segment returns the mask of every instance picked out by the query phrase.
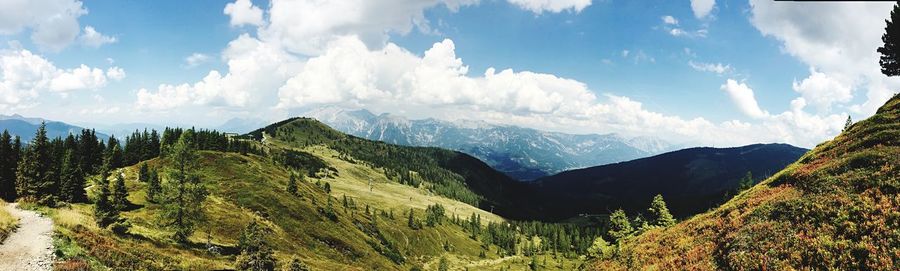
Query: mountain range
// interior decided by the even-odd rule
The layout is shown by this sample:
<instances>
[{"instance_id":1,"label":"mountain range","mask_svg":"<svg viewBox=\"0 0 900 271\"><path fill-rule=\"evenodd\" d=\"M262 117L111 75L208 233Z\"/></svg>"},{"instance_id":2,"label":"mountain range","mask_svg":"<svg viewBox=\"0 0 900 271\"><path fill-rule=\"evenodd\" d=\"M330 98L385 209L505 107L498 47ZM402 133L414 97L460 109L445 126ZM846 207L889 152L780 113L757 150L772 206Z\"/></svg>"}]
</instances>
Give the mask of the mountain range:
<instances>
[{"instance_id":1,"label":"mountain range","mask_svg":"<svg viewBox=\"0 0 900 271\"><path fill-rule=\"evenodd\" d=\"M30 141L34 136L35 132L43 121L46 125L47 136L51 138L60 137L65 137L71 134L80 134L83 128L78 126L73 125L62 122L46 120L41 118L36 118L24 117L17 114L11 115L0 115L0 130L6 129L11 134L20 136L23 143ZM105 134L97 132L97 137L104 140L109 137Z\"/></svg>"},{"instance_id":2,"label":"mountain range","mask_svg":"<svg viewBox=\"0 0 900 271\"><path fill-rule=\"evenodd\" d=\"M532 180L566 170L625 161L657 154L679 147L656 137L642 137L628 138L614 134L587 134L581 135L551 132L513 126L495 125L480 121L447 121L430 118L426 119L412 120L399 116L388 114L376 115L366 110L349 110L333 107L325 107L308 111L304 115L318 120L340 131L359 137L398 145L442 147L466 153L478 158L498 170L516 179L525 181Z\"/></svg>"}]
</instances>

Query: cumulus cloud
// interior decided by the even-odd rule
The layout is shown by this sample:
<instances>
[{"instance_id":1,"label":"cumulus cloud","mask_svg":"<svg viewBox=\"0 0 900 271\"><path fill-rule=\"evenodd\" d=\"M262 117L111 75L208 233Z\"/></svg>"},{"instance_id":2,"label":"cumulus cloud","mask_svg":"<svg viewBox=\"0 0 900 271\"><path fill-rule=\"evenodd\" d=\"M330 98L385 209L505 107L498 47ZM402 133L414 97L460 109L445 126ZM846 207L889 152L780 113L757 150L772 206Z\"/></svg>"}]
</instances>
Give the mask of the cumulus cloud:
<instances>
[{"instance_id":1,"label":"cumulus cloud","mask_svg":"<svg viewBox=\"0 0 900 271\"><path fill-rule=\"evenodd\" d=\"M228 67L228 73L224 74L214 70L209 72L201 81L191 84L183 84L177 85L165 84L159 85L155 91L143 88L138 90L136 105L139 109L150 110L167 110L186 105L206 105L224 107L244 107L257 104L260 100L267 98L266 93L273 89L277 89L296 68L293 67L300 64L297 58L285 52L276 46L261 41L246 34L244 34L229 43L223 54Z\"/></svg>"},{"instance_id":2,"label":"cumulus cloud","mask_svg":"<svg viewBox=\"0 0 900 271\"><path fill-rule=\"evenodd\" d=\"M850 102L854 89L867 89L867 99L864 103L850 106L859 114L870 115L900 87L897 80L889 79L880 73L876 48L882 44L880 39L884 26L884 19L888 17L894 3L835 2L831 3L813 4L798 2L777 2L758 0L751 0L751 22L763 35L773 37L782 43L784 51L810 66L814 70L827 75L834 80L832 85L839 85L838 92L841 96L837 98L803 96L817 107L828 107L832 104ZM804 91L808 96L827 93L820 91ZM810 77L823 78L811 72ZM850 92L844 91L849 86Z\"/></svg>"},{"instance_id":3,"label":"cumulus cloud","mask_svg":"<svg viewBox=\"0 0 900 271\"><path fill-rule=\"evenodd\" d=\"M69 92L77 90L96 89L104 87L110 79L117 80L124 78L124 71L117 67L112 67L106 72L98 68L92 68L84 65L71 69L58 69L54 64L40 56L23 49L9 50L0 51L0 73L2 77L0 83L0 109L9 109L27 106L39 97L40 92L49 91L59 93L64 95Z\"/></svg>"},{"instance_id":4,"label":"cumulus cloud","mask_svg":"<svg viewBox=\"0 0 900 271\"><path fill-rule=\"evenodd\" d=\"M689 66L698 71L708 72L712 72L720 75L732 72L733 68L728 64L723 65L722 63L710 63L696 62L692 60L689 60L688 63Z\"/></svg>"},{"instance_id":5,"label":"cumulus cloud","mask_svg":"<svg viewBox=\"0 0 900 271\"><path fill-rule=\"evenodd\" d=\"M27 29L31 29L31 38L33 42L42 48L55 51L61 50L76 39L80 31L80 27L77 19L88 12L82 6L82 2L77 0L9 0L0 2L0 35L14 35Z\"/></svg>"},{"instance_id":6,"label":"cumulus cloud","mask_svg":"<svg viewBox=\"0 0 900 271\"><path fill-rule=\"evenodd\" d=\"M250 0L236 0L235 2L226 4L223 13L230 16L230 24L233 26L237 26L248 25L259 26L263 25L263 13L261 9L253 4Z\"/></svg>"},{"instance_id":7,"label":"cumulus cloud","mask_svg":"<svg viewBox=\"0 0 900 271\"><path fill-rule=\"evenodd\" d=\"M184 59L185 65L188 69L189 68L195 67L209 60L210 58L208 55L200 53L194 53Z\"/></svg>"},{"instance_id":8,"label":"cumulus cloud","mask_svg":"<svg viewBox=\"0 0 900 271\"><path fill-rule=\"evenodd\" d=\"M841 81L822 73L811 69L810 76L799 82L793 81L793 90L801 94L805 101L815 106L822 112L826 112L830 111L832 105L836 103L846 103L852 99L852 88Z\"/></svg>"},{"instance_id":9,"label":"cumulus cloud","mask_svg":"<svg viewBox=\"0 0 900 271\"><path fill-rule=\"evenodd\" d=\"M83 32L79 38L79 41L84 45L90 47L96 48L101 46L105 44L114 43L118 40L114 37L106 36L98 32L91 26L86 26Z\"/></svg>"},{"instance_id":10,"label":"cumulus cloud","mask_svg":"<svg viewBox=\"0 0 900 271\"><path fill-rule=\"evenodd\" d=\"M753 90L744 83L739 83L733 79L729 79L719 88L726 92L741 112L750 117L755 118L762 118L767 116L770 114L760 108L755 98Z\"/></svg>"},{"instance_id":11,"label":"cumulus cloud","mask_svg":"<svg viewBox=\"0 0 900 271\"><path fill-rule=\"evenodd\" d=\"M579 12L591 4L592 0L507 0L508 2L526 10L528 10L536 14L540 14L546 11L556 13L569 10L570 11Z\"/></svg>"},{"instance_id":12,"label":"cumulus cloud","mask_svg":"<svg viewBox=\"0 0 900 271\"><path fill-rule=\"evenodd\" d=\"M696 18L705 18L711 12L715 5L715 0L691 0L691 7L694 14Z\"/></svg>"}]
</instances>

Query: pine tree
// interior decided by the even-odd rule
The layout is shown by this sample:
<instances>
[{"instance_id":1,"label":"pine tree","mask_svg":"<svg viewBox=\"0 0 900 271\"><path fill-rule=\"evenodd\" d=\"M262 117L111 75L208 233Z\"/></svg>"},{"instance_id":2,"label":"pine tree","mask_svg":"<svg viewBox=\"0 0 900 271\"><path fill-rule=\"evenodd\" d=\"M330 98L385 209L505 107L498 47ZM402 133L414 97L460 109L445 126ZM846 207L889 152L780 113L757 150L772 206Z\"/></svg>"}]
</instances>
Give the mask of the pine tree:
<instances>
[{"instance_id":1,"label":"pine tree","mask_svg":"<svg viewBox=\"0 0 900 271\"><path fill-rule=\"evenodd\" d=\"M112 190L111 199L113 207L118 211L122 211L126 209L129 204L127 198L128 193L125 184L124 176L120 173L116 175L112 184Z\"/></svg>"},{"instance_id":2,"label":"pine tree","mask_svg":"<svg viewBox=\"0 0 900 271\"><path fill-rule=\"evenodd\" d=\"M81 164L78 159L79 155L76 154L75 150L70 149L66 151L61 168L60 191L59 195L61 200L73 203L80 202L84 202L86 199L84 187L85 183L84 175L81 170Z\"/></svg>"},{"instance_id":3,"label":"pine tree","mask_svg":"<svg viewBox=\"0 0 900 271\"><path fill-rule=\"evenodd\" d=\"M153 203L158 203L158 196L162 193L162 189L159 176L157 170L152 170L148 172L147 183L147 194L146 192L147 201Z\"/></svg>"},{"instance_id":4,"label":"pine tree","mask_svg":"<svg viewBox=\"0 0 900 271\"><path fill-rule=\"evenodd\" d=\"M96 182L94 186L98 189L97 196L94 203L94 214L96 222L100 227L105 227L117 221L119 212L115 209L109 199L111 192L110 194L108 179L109 175L107 171L102 171L100 177Z\"/></svg>"},{"instance_id":5,"label":"pine tree","mask_svg":"<svg viewBox=\"0 0 900 271\"><path fill-rule=\"evenodd\" d=\"M414 217L414 209L411 208L408 215L408 227L412 229L418 229L417 226L417 224Z\"/></svg>"},{"instance_id":6,"label":"pine tree","mask_svg":"<svg viewBox=\"0 0 900 271\"><path fill-rule=\"evenodd\" d=\"M252 221L241 233L239 240L240 255L236 259L238 268L242 270L274 270L277 263L272 250L266 238L268 231L256 221Z\"/></svg>"},{"instance_id":7,"label":"pine tree","mask_svg":"<svg viewBox=\"0 0 900 271\"><path fill-rule=\"evenodd\" d=\"M648 210L652 217L651 217L653 225L656 226L666 227L671 226L675 224L675 220L669 211L663 198L661 195L657 194L653 199L650 207Z\"/></svg>"},{"instance_id":8,"label":"pine tree","mask_svg":"<svg viewBox=\"0 0 900 271\"><path fill-rule=\"evenodd\" d=\"M848 117L845 123L845 125L842 131L847 131L853 123L852 120L851 116L848 115Z\"/></svg>"},{"instance_id":9,"label":"pine tree","mask_svg":"<svg viewBox=\"0 0 900 271\"><path fill-rule=\"evenodd\" d=\"M140 168L139 166L138 178L139 182L145 183L148 181L149 173L149 169L147 163L141 163Z\"/></svg>"},{"instance_id":10,"label":"pine tree","mask_svg":"<svg viewBox=\"0 0 900 271\"><path fill-rule=\"evenodd\" d=\"M879 62L883 74L889 76L895 76L900 75L900 26L893 24L900 20L900 3L894 5L894 7L890 14L890 20L885 20L886 25L885 32L882 37L883 46L878 48L877 52L881 54Z\"/></svg>"},{"instance_id":11,"label":"pine tree","mask_svg":"<svg viewBox=\"0 0 900 271\"><path fill-rule=\"evenodd\" d=\"M438 264L438 271L448 271L449 269L449 263L447 259L443 257L441 257Z\"/></svg>"},{"instance_id":12,"label":"pine tree","mask_svg":"<svg viewBox=\"0 0 900 271\"><path fill-rule=\"evenodd\" d=\"M16 198L16 169L18 161L18 151L13 144L11 135L5 129L0 137L0 198L8 202L13 202Z\"/></svg>"},{"instance_id":13,"label":"pine tree","mask_svg":"<svg viewBox=\"0 0 900 271\"><path fill-rule=\"evenodd\" d=\"M298 193L297 189L297 185L296 178L294 173L292 173L289 178L289 181L286 189L288 193L289 193L296 196Z\"/></svg>"},{"instance_id":14,"label":"pine tree","mask_svg":"<svg viewBox=\"0 0 900 271\"><path fill-rule=\"evenodd\" d=\"M330 183L326 182L325 181L324 187L325 188L323 188L326 193L326 194L330 194L332 190L331 187Z\"/></svg>"},{"instance_id":15,"label":"pine tree","mask_svg":"<svg viewBox=\"0 0 900 271\"><path fill-rule=\"evenodd\" d=\"M192 130L186 130L169 150L168 156L174 165L168 171L168 180L163 183L164 189L163 211L161 217L174 232L174 239L184 244L194 230L196 224L205 218L202 205L206 198L207 192L199 177L194 171L198 159L194 142L194 134Z\"/></svg>"},{"instance_id":16,"label":"pine tree","mask_svg":"<svg viewBox=\"0 0 900 271\"><path fill-rule=\"evenodd\" d=\"M619 244L632 235L633 231L633 228L627 216L623 210L619 209L611 213L610 220L610 228L608 234Z\"/></svg>"},{"instance_id":17,"label":"pine tree","mask_svg":"<svg viewBox=\"0 0 900 271\"><path fill-rule=\"evenodd\" d=\"M46 127L43 122L39 127L34 138L24 152L22 159L17 168L17 172L16 191L18 196L26 201L33 202L43 205L51 205L55 203L55 198L57 187L56 179L50 177L55 175L52 171L52 159L50 146L46 133Z\"/></svg>"},{"instance_id":18,"label":"pine tree","mask_svg":"<svg viewBox=\"0 0 900 271\"><path fill-rule=\"evenodd\" d=\"M614 252L614 247L609 243L602 238L603 237L597 236L594 240L590 247L587 250L587 256L591 258L598 259L605 259L610 257Z\"/></svg>"}]
</instances>

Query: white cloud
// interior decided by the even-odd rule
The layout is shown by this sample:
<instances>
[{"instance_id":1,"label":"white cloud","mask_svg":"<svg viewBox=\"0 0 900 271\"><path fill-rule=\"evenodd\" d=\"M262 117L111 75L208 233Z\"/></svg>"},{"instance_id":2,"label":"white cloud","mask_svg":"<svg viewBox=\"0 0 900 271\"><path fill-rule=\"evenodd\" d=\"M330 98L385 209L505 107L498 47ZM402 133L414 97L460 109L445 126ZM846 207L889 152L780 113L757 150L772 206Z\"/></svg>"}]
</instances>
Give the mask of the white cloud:
<instances>
[{"instance_id":1,"label":"white cloud","mask_svg":"<svg viewBox=\"0 0 900 271\"><path fill-rule=\"evenodd\" d=\"M691 0L691 7L694 14L696 18L703 18L707 17L714 7L715 5L715 0Z\"/></svg>"},{"instance_id":2,"label":"white cloud","mask_svg":"<svg viewBox=\"0 0 900 271\"><path fill-rule=\"evenodd\" d=\"M117 42L117 38L113 37L106 36L98 32L91 26L86 26L83 32L79 38L80 42L84 45L90 47L96 48L101 46L105 44L113 43Z\"/></svg>"},{"instance_id":3,"label":"white cloud","mask_svg":"<svg viewBox=\"0 0 900 271\"><path fill-rule=\"evenodd\" d=\"M235 2L226 4L223 13L230 16L230 24L233 26L249 25L260 26L264 23L262 10L258 7L253 5L253 3L249 0L236 0Z\"/></svg>"},{"instance_id":4,"label":"white cloud","mask_svg":"<svg viewBox=\"0 0 900 271\"><path fill-rule=\"evenodd\" d=\"M850 88L851 92L856 89L868 89L865 103L850 106L857 114L870 115L892 95L900 86L900 81L889 79L880 73L876 48L881 45L881 37L884 27L884 20L888 18L894 3L838 2L823 4L777 2L757 0L751 0L751 22L763 35L772 37L782 42L784 51L805 63L815 70L825 74L837 81L839 85ZM824 103L820 100L809 100L819 108L825 104L851 102L843 97Z\"/></svg>"},{"instance_id":5,"label":"white cloud","mask_svg":"<svg viewBox=\"0 0 900 271\"><path fill-rule=\"evenodd\" d=\"M720 75L733 72L733 68L727 64L723 65L722 63L712 63L694 62L693 60L689 60L688 63L689 66L698 71L708 72L712 72ZM685 51L688 52L690 51Z\"/></svg>"},{"instance_id":6,"label":"white cloud","mask_svg":"<svg viewBox=\"0 0 900 271\"><path fill-rule=\"evenodd\" d=\"M536 14L540 14L545 11L555 13L569 10L570 11L579 12L591 4L592 0L507 0L508 2L517 6L523 9L528 10Z\"/></svg>"},{"instance_id":7,"label":"white cloud","mask_svg":"<svg viewBox=\"0 0 900 271\"><path fill-rule=\"evenodd\" d=\"M8 0L0 2L0 35L14 35L27 29L31 29L31 38L33 42L42 48L55 51L60 50L75 40L81 30L77 18L87 13L87 10L82 7L81 1L75 0Z\"/></svg>"},{"instance_id":8,"label":"white cloud","mask_svg":"<svg viewBox=\"0 0 900 271\"><path fill-rule=\"evenodd\" d=\"M186 67L190 68L195 67L209 60L210 58L208 55L200 53L194 53L184 59Z\"/></svg>"},{"instance_id":9,"label":"white cloud","mask_svg":"<svg viewBox=\"0 0 900 271\"><path fill-rule=\"evenodd\" d=\"M678 20L672 16L668 15L662 17L661 18L664 23L664 24L673 25L678 25Z\"/></svg>"},{"instance_id":10,"label":"white cloud","mask_svg":"<svg viewBox=\"0 0 900 271\"><path fill-rule=\"evenodd\" d=\"M729 79L719 88L728 93L731 99L742 113L753 118L762 118L767 116L770 114L760 108L756 100L752 89L743 83L739 83L733 79Z\"/></svg>"},{"instance_id":11,"label":"white cloud","mask_svg":"<svg viewBox=\"0 0 900 271\"><path fill-rule=\"evenodd\" d=\"M111 79L116 81L120 81L126 77L126 74L124 70L118 67L114 66L107 69L106 74L107 77Z\"/></svg>"},{"instance_id":12,"label":"white cloud","mask_svg":"<svg viewBox=\"0 0 900 271\"><path fill-rule=\"evenodd\" d=\"M136 104L137 108L147 110L167 110L186 105L205 105L221 107L244 107L252 105L257 105L259 101L272 98L271 90L277 89L296 68L295 66L301 64L296 58L277 47L263 42L244 34L228 44L223 55L228 67L229 72L224 75L215 70L211 71L200 81L193 84L185 84L175 85L165 84L159 85L155 92L144 88L138 91Z\"/></svg>"},{"instance_id":13,"label":"white cloud","mask_svg":"<svg viewBox=\"0 0 900 271\"><path fill-rule=\"evenodd\" d=\"M27 106L35 101L39 96L41 92L50 91L64 95L69 92L77 90L97 89L105 86L110 78L117 80L124 76L124 71L117 67L110 68L106 73L101 69L93 68L83 65L73 69L58 69L54 64L40 56L34 54L27 50L21 49L19 50L6 50L0 51L0 96L0 110L12 109ZM108 78L107 74L111 74Z\"/></svg>"},{"instance_id":14,"label":"white cloud","mask_svg":"<svg viewBox=\"0 0 900 271\"><path fill-rule=\"evenodd\" d=\"M793 90L799 93L805 100L818 108L822 112L827 112L831 110L831 106L836 103L844 103L849 102L852 98L852 87L843 84L841 81L822 73L811 69L809 77L799 82L793 81Z\"/></svg>"}]
</instances>

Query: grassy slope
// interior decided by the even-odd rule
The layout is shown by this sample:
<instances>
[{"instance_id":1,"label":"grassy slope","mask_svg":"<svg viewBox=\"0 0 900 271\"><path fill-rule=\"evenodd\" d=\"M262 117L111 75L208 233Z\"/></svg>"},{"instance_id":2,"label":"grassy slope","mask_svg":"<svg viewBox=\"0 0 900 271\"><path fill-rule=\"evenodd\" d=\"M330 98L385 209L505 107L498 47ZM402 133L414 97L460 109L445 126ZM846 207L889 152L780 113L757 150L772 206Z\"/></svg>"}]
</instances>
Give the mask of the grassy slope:
<instances>
[{"instance_id":1,"label":"grassy slope","mask_svg":"<svg viewBox=\"0 0 900 271\"><path fill-rule=\"evenodd\" d=\"M16 227L18 223L18 219L12 216L5 208L6 202L0 200L0 242L1 244Z\"/></svg>"},{"instance_id":2,"label":"grassy slope","mask_svg":"<svg viewBox=\"0 0 900 271\"><path fill-rule=\"evenodd\" d=\"M900 264L900 161L900 96L894 96L873 117L855 124L851 128L832 140L821 144L790 166L715 210L696 216L673 227L649 231L625 244L620 255L615 259L596 262L593 269L670 270L760 270L810 269L873 270L890 270Z\"/></svg>"},{"instance_id":3,"label":"grassy slope","mask_svg":"<svg viewBox=\"0 0 900 271\"><path fill-rule=\"evenodd\" d=\"M210 269L233 268L233 253L240 231L253 219L259 219L274 230L271 240L281 263L286 264L295 254L317 270L366 270L373 268L384 270L406 270L414 265L427 264L445 253L443 243L446 239L455 248L448 257L461 259L460 263L479 261L480 243L470 239L460 227L447 223L438 227L412 231L406 224L405 211L414 206L418 218L423 219L424 207L435 202L443 203L449 212L467 216L474 212L481 213L484 220L503 220L471 206L437 196L427 195L425 191L386 181L385 177L372 168L345 162L326 155L334 152L319 145L310 149L340 170L339 177L321 179L332 184L333 203L339 218L336 223L320 216L312 202L313 197L319 207L327 203L327 195L315 185L316 178L299 183L301 199L284 192L289 173L261 156L245 156L232 153L204 152L200 171L211 193L205 206L211 226L202 226L190 239L196 245L182 246L172 243L169 238L171 232L161 227L155 219L159 206L145 202L145 184L137 182L137 166L124 169L130 200L136 207L122 215L132 224L128 236L118 236L94 225L90 205L76 204L69 207L49 210L57 225L59 250L68 258L86 259L96 266L119 268ZM394 210L395 219L378 218L379 228L407 259L405 265L397 265L377 252L366 241L377 240L355 225L369 225L371 216L364 213L366 203L381 210ZM214 257L203 250L207 227L213 243L223 247L227 255ZM345 211L340 200L344 193L354 198L358 207L355 211ZM370 176L377 181L374 193L369 193L367 180ZM149 162L152 169L160 167L164 160L154 159ZM487 257L497 258L492 249Z\"/></svg>"}]
</instances>

